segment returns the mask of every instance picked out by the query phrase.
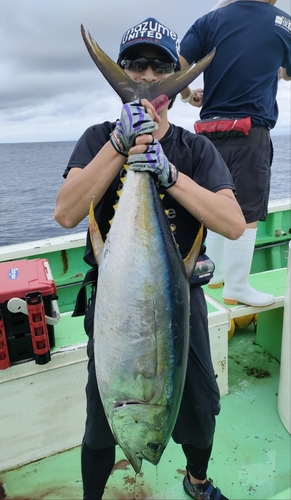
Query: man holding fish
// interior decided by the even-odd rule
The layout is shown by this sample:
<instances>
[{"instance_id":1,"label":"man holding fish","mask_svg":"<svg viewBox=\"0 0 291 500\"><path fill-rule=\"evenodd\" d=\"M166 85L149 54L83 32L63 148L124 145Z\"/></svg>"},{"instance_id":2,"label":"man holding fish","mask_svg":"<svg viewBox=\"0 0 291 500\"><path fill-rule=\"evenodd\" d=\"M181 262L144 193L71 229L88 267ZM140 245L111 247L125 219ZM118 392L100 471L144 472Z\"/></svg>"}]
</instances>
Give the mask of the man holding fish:
<instances>
[{"instance_id":1,"label":"man holding fish","mask_svg":"<svg viewBox=\"0 0 291 500\"><path fill-rule=\"evenodd\" d=\"M103 338L98 329L104 316L110 327L106 334L110 352L118 345L118 356L123 359L133 348L127 335L134 322L134 329L147 328L147 318L141 320L143 304L136 304L138 314L126 315L134 296L140 293L139 288L129 289L136 283L134 268L127 287L122 280L126 278L125 267L136 261L136 275L145 271L140 264L145 248L152 235L146 200L142 189L130 199L127 186L149 178L144 185L160 194L181 255L187 269L187 258L203 222L204 226L232 240L238 239L245 229L245 221L234 194L234 185L226 165L209 140L171 124L168 119L168 111L176 95L188 84L192 69L179 73L179 42L177 34L153 18L148 18L125 32L121 42L117 65L106 56L92 39L83 38L94 61L124 102L119 120L115 123L107 122L89 127L78 141L64 174L65 180L57 195L55 218L63 227L72 228L88 215L90 203L93 199L94 215L98 225L87 239L87 246L84 259L96 271L98 261L99 272L96 303L96 289L86 313L84 324L88 339L87 417L81 457L84 500L101 499L114 464L116 442L120 445L137 472L144 458L157 465L165 446L149 437L156 431L149 420L141 423L141 436L136 434L136 441L146 440L134 455L131 448L137 443L130 443L138 419L133 420L129 431L114 424L115 415L132 416L131 408L157 410L159 394L163 392L168 371L160 366L163 349L157 357L157 372L153 375L146 355L142 356L137 345L135 381L144 391L144 400L140 402L140 396L119 403L112 418L108 410L102 370L98 372L98 365L108 353L102 348ZM207 478L207 469L212 449L216 417L220 409L220 398L210 352L206 304L201 284L190 279L188 320L190 317L185 364L185 384L171 433L175 442L181 445L186 458L187 473L183 482L186 493L193 499L227 500ZM104 265L112 256L119 233L120 251L116 253L121 275L117 266L110 283L106 282ZM123 366L119 381L113 379L106 389L109 393L114 385L121 394L130 375L134 359ZM169 259L169 255L160 255L157 248L150 248L149 267L155 260L157 273ZM120 312L111 324L111 315L115 315L115 307L110 309L120 285L122 293ZM156 307L148 316L148 324L158 324L163 320ZM114 210L122 184L121 179L126 174L125 163L130 167L115 215ZM134 238L139 229L145 230L145 241L140 248ZM167 267L169 286L161 291L166 301L171 293L171 270ZM174 299L164 310L164 315L169 315L169 324L176 321L169 310L176 307ZM117 362L109 356L104 371L115 371ZM127 240L129 231L132 237L127 244L128 253L123 261L123 240ZM134 205L138 206L131 227L129 221ZM153 193L153 218L159 209ZM99 236L111 242L103 249ZM139 205L143 216L135 226ZM122 331L114 338L116 321ZM199 243L198 253L203 255L205 248ZM123 224L118 225L119 214L123 214ZM94 309L98 311L96 329ZM99 311L101 302L105 302L104 310ZM166 95L169 99L158 99L159 95ZM124 207L125 196L131 201ZM148 309L148 295L143 307ZM146 289L145 283L140 282L140 288ZM111 230L109 222L114 215ZM173 281L177 270L173 268ZM181 370L181 363L176 370Z\"/></svg>"}]
</instances>

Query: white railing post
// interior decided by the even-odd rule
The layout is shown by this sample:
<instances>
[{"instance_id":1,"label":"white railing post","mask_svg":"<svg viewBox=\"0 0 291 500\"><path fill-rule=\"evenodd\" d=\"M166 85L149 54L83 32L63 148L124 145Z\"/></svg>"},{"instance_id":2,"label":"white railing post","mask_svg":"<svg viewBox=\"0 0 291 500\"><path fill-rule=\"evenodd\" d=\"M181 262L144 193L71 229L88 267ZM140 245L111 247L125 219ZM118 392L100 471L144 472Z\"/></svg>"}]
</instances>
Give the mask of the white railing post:
<instances>
[{"instance_id":1,"label":"white railing post","mask_svg":"<svg viewBox=\"0 0 291 500\"><path fill-rule=\"evenodd\" d=\"M290 389L291 371L290 367L291 359L291 319L290 310L291 298L290 293L291 271L291 242L290 240L289 247L287 269L287 277L285 301L284 306L283 327L282 338L281 361L278 396L278 409L279 415L283 424L289 433L291 434L291 393Z\"/></svg>"}]
</instances>

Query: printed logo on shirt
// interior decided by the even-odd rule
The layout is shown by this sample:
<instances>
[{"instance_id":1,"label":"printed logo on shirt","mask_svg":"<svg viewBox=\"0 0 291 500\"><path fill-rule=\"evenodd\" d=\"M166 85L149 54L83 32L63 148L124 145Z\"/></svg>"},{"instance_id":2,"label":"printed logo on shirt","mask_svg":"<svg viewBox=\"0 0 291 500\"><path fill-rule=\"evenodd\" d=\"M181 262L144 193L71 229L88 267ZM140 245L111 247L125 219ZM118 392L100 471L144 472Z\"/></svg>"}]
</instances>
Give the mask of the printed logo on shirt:
<instances>
[{"instance_id":1,"label":"printed logo on shirt","mask_svg":"<svg viewBox=\"0 0 291 500\"><path fill-rule=\"evenodd\" d=\"M172 233L175 238L176 234L176 229L177 229L175 224L174 223L173 219L177 218L176 217L176 210L173 208L168 208L166 211L166 213L169 223L171 230Z\"/></svg>"},{"instance_id":2,"label":"printed logo on shirt","mask_svg":"<svg viewBox=\"0 0 291 500\"><path fill-rule=\"evenodd\" d=\"M288 31L291 32L291 20L283 16L281 16L277 15L275 19L275 25L278 26L279 26Z\"/></svg>"}]
</instances>

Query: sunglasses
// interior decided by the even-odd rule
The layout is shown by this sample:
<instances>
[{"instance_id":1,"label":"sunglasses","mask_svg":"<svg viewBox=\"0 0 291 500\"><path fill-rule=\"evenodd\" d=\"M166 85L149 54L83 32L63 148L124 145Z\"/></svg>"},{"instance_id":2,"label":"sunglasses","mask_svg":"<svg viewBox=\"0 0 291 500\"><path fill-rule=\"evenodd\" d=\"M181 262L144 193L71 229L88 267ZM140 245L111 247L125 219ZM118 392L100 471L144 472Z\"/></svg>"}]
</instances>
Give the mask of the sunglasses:
<instances>
[{"instance_id":1,"label":"sunglasses","mask_svg":"<svg viewBox=\"0 0 291 500\"><path fill-rule=\"evenodd\" d=\"M136 72L141 72L146 70L149 65L151 66L156 73L170 73L176 70L177 64L172 62L164 61L154 58L141 57L135 60L125 59L121 60L120 64L121 68Z\"/></svg>"}]
</instances>

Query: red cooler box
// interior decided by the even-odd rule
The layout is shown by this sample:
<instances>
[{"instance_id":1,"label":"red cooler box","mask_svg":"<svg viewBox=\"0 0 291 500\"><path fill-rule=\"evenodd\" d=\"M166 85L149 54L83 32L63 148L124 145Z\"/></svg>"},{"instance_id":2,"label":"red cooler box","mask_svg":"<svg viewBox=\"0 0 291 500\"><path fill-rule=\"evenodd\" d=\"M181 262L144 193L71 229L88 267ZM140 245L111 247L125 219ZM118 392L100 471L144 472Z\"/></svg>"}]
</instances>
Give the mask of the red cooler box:
<instances>
[{"instance_id":1,"label":"red cooler box","mask_svg":"<svg viewBox=\"0 0 291 500\"><path fill-rule=\"evenodd\" d=\"M53 280L48 260L39 258L32 260L22 260L0 263L0 369L4 369L13 364L33 359L38 364L46 364L50 359L50 349L55 345L54 334L54 326L60 317L57 304L56 286Z\"/></svg>"}]
</instances>

